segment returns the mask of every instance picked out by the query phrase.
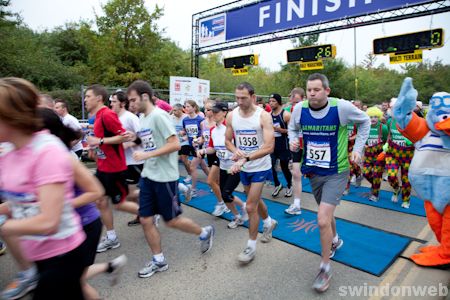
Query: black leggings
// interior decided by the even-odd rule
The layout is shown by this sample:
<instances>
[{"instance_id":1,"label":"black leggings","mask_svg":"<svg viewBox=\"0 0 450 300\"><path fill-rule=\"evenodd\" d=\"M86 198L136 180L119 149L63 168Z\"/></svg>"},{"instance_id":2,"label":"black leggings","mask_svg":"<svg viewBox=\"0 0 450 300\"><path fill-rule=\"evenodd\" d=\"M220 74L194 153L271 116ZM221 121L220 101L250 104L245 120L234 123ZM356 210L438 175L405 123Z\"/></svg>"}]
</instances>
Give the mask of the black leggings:
<instances>
[{"instance_id":1,"label":"black leggings","mask_svg":"<svg viewBox=\"0 0 450 300\"><path fill-rule=\"evenodd\" d=\"M292 175L290 170L289 169L289 160L281 160L280 158L280 166L285 178L287 182L287 187L290 188L292 184ZM274 181L275 186L279 186L281 184L278 178L276 168L275 170L276 163L276 159L273 159L272 157L272 170Z\"/></svg>"},{"instance_id":2,"label":"black leggings","mask_svg":"<svg viewBox=\"0 0 450 300\"><path fill-rule=\"evenodd\" d=\"M220 179L220 187L222 198L225 203L232 203L234 199L233 193L237 186L239 185L240 181L240 175L241 174L237 173L233 175L228 173L226 170L220 169L220 175L219 173Z\"/></svg>"},{"instance_id":3,"label":"black leggings","mask_svg":"<svg viewBox=\"0 0 450 300\"><path fill-rule=\"evenodd\" d=\"M83 245L80 246L66 254L35 262L37 266L39 275L39 281L33 297L34 300L58 300L62 299L69 300L80 300L84 299L81 287L80 279L86 265L83 262L85 253L85 249Z\"/></svg>"}]
</instances>

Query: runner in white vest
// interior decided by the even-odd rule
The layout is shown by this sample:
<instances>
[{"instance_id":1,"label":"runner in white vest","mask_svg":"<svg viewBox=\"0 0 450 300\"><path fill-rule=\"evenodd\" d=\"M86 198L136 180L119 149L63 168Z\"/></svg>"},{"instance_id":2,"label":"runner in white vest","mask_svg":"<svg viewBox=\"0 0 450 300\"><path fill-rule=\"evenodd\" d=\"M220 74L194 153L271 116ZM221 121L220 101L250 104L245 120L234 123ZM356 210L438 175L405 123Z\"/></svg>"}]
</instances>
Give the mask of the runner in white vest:
<instances>
[{"instance_id":1,"label":"runner in white vest","mask_svg":"<svg viewBox=\"0 0 450 300\"><path fill-rule=\"evenodd\" d=\"M230 170L232 174L240 172L241 181L247 195L247 203L246 207L249 217L249 239L246 247L242 253L238 256L238 260L242 263L248 263L253 260L256 253L256 240L258 232L259 218L259 214L263 218L264 226L263 234L261 238L261 242L269 242L272 237L272 231L277 226L277 221L271 218L268 214L267 208L261 197L263 187L266 180L272 180L271 162L270 153L272 153L274 148L274 133L272 119L269 113L260 108L256 104L256 97L253 86L245 82L240 84L236 87L235 94L236 100L239 106L227 115L226 146L233 154L234 163ZM236 145L232 142L234 138Z\"/></svg>"}]
</instances>

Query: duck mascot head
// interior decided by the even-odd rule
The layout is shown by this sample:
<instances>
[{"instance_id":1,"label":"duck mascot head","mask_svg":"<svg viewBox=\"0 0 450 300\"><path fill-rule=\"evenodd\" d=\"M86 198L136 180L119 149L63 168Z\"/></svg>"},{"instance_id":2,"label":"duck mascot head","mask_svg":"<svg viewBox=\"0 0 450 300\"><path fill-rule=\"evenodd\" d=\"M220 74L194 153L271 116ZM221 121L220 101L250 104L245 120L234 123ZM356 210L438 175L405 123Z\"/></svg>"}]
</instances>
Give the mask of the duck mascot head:
<instances>
[{"instance_id":1,"label":"duck mascot head","mask_svg":"<svg viewBox=\"0 0 450 300\"><path fill-rule=\"evenodd\" d=\"M413 111L416 106L417 92L413 86L411 78L406 78L403 83L397 100L393 108L393 116L397 121L397 127L402 134L415 144L415 152L409 170L409 179L418 196L423 199L428 222L436 237L439 244L427 246L419 249L420 253L414 254L410 257L417 265L448 269L450 265L450 94L446 92L439 92L434 94L429 101L429 111L426 120L416 115Z\"/></svg>"}]
</instances>

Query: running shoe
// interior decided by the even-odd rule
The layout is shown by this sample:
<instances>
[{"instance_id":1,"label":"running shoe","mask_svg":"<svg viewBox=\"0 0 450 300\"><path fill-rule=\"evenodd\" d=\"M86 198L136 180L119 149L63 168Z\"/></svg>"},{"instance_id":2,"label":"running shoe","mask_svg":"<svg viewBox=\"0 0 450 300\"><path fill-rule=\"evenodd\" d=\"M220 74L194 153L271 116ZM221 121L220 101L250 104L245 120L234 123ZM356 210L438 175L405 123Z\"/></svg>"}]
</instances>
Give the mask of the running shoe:
<instances>
[{"instance_id":1,"label":"running shoe","mask_svg":"<svg viewBox=\"0 0 450 300\"><path fill-rule=\"evenodd\" d=\"M281 190L282 190L283 186L281 184L277 186L276 186L273 191L272 193L272 197L277 197Z\"/></svg>"},{"instance_id":2,"label":"running shoe","mask_svg":"<svg viewBox=\"0 0 450 300\"><path fill-rule=\"evenodd\" d=\"M245 222L249 220L249 216L246 209L246 206L245 203L241 210L241 218L243 222Z\"/></svg>"},{"instance_id":3,"label":"running shoe","mask_svg":"<svg viewBox=\"0 0 450 300\"><path fill-rule=\"evenodd\" d=\"M349 188L346 188L343 193L344 196L349 194Z\"/></svg>"},{"instance_id":4,"label":"running shoe","mask_svg":"<svg viewBox=\"0 0 450 300\"><path fill-rule=\"evenodd\" d=\"M341 248L342 247L344 242L343 241L343 240L339 238L337 242L336 243L332 243L330 254L329 258L333 258L337 250Z\"/></svg>"},{"instance_id":5,"label":"running shoe","mask_svg":"<svg viewBox=\"0 0 450 300\"><path fill-rule=\"evenodd\" d=\"M263 231L261 239L260 238L261 242L266 243L270 242L272 238L272 233L278 223L275 219L272 219L271 225L267 227L265 226L263 226Z\"/></svg>"},{"instance_id":6,"label":"running shoe","mask_svg":"<svg viewBox=\"0 0 450 300\"><path fill-rule=\"evenodd\" d=\"M211 214L217 217L218 217L225 213L227 209L227 207L223 201L222 203L215 204L215 208L213 212Z\"/></svg>"},{"instance_id":7,"label":"running shoe","mask_svg":"<svg viewBox=\"0 0 450 300\"><path fill-rule=\"evenodd\" d=\"M197 190L196 189L192 189L191 187L191 198L193 198L197 197Z\"/></svg>"},{"instance_id":8,"label":"running shoe","mask_svg":"<svg viewBox=\"0 0 450 300\"><path fill-rule=\"evenodd\" d=\"M154 215L153 220L153 224L158 228L160 223L161 217L159 214L155 214L157 215Z\"/></svg>"},{"instance_id":9,"label":"running shoe","mask_svg":"<svg viewBox=\"0 0 450 300\"><path fill-rule=\"evenodd\" d=\"M108 239L106 235L99 244L97 248L97 253L101 253L111 249L115 249L119 247L120 247L120 243L117 237L113 240Z\"/></svg>"},{"instance_id":10,"label":"running shoe","mask_svg":"<svg viewBox=\"0 0 450 300\"><path fill-rule=\"evenodd\" d=\"M192 198L192 185L189 184L187 185L186 186L187 189L183 192L185 199L186 202L189 202Z\"/></svg>"},{"instance_id":11,"label":"running shoe","mask_svg":"<svg viewBox=\"0 0 450 300\"><path fill-rule=\"evenodd\" d=\"M201 249L201 253L204 254L210 250L212 248L214 235L214 227L210 225L208 226L206 226L205 229L208 233L206 237L204 239L200 238L201 243L200 247Z\"/></svg>"},{"instance_id":12,"label":"running shoe","mask_svg":"<svg viewBox=\"0 0 450 300\"><path fill-rule=\"evenodd\" d=\"M246 247L238 256L238 261L243 264L246 264L251 262L254 258L256 254L256 250L251 248L252 247Z\"/></svg>"},{"instance_id":13,"label":"running shoe","mask_svg":"<svg viewBox=\"0 0 450 300\"><path fill-rule=\"evenodd\" d=\"M238 227L238 226L242 226L244 223L244 221L239 217L234 216L231 222L229 223L228 223L227 227L231 229L234 229Z\"/></svg>"},{"instance_id":14,"label":"running shoe","mask_svg":"<svg viewBox=\"0 0 450 300\"><path fill-rule=\"evenodd\" d=\"M157 272L162 272L168 270L168 265L165 258L163 262L157 262L153 259L145 265L138 273L139 278L146 278L150 277L156 273Z\"/></svg>"},{"instance_id":15,"label":"running shoe","mask_svg":"<svg viewBox=\"0 0 450 300\"><path fill-rule=\"evenodd\" d=\"M301 208L296 206L293 202L286 210L285 208L285 213L291 215L299 215L303 212L301 212Z\"/></svg>"},{"instance_id":16,"label":"running shoe","mask_svg":"<svg viewBox=\"0 0 450 300\"><path fill-rule=\"evenodd\" d=\"M293 193L293 189L292 187L288 187L285 192L285 197L291 197Z\"/></svg>"},{"instance_id":17,"label":"running shoe","mask_svg":"<svg viewBox=\"0 0 450 300\"><path fill-rule=\"evenodd\" d=\"M32 276L28 277L25 274L25 272L18 272L16 276L12 282L2 291L0 299L11 300L18 299L22 297L31 291L35 289L38 283L38 278L39 280L38 274L36 268L35 272Z\"/></svg>"},{"instance_id":18,"label":"running shoe","mask_svg":"<svg viewBox=\"0 0 450 300\"><path fill-rule=\"evenodd\" d=\"M406 201L402 203L401 207L407 209L411 208L410 207L410 202L408 201Z\"/></svg>"},{"instance_id":19,"label":"running shoe","mask_svg":"<svg viewBox=\"0 0 450 300\"><path fill-rule=\"evenodd\" d=\"M372 195L369 196L369 200L373 202L378 202L378 196L376 196L372 194Z\"/></svg>"},{"instance_id":20,"label":"running shoe","mask_svg":"<svg viewBox=\"0 0 450 300\"><path fill-rule=\"evenodd\" d=\"M320 293L324 292L328 289L331 277L331 268L327 273L322 267L319 272L314 281L312 288L318 292Z\"/></svg>"},{"instance_id":21,"label":"running shoe","mask_svg":"<svg viewBox=\"0 0 450 300\"><path fill-rule=\"evenodd\" d=\"M400 188L397 188L399 189L393 191L393 195L391 196L391 200L393 203L397 203L398 201L398 197L400 190Z\"/></svg>"}]
</instances>

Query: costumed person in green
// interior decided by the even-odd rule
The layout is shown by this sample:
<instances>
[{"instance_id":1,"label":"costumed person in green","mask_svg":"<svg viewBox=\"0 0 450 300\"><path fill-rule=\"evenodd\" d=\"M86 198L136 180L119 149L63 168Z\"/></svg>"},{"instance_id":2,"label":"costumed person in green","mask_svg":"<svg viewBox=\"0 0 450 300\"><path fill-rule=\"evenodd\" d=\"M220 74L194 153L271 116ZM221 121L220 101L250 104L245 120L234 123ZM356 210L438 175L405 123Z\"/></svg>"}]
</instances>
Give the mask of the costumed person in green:
<instances>
[{"instance_id":1,"label":"costumed person in green","mask_svg":"<svg viewBox=\"0 0 450 300\"><path fill-rule=\"evenodd\" d=\"M378 201L383 171L384 171L385 164L384 160L378 160L378 156L383 152L383 146L387 140L388 132L387 126L381 123L381 119L383 115L382 111L376 107L370 107L366 113L370 118L371 124L369 136L366 143L364 156L363 171L364 176L371 184L371 195L369 196L369 200L374 202Z\"/></svg>"}]
</instances>

